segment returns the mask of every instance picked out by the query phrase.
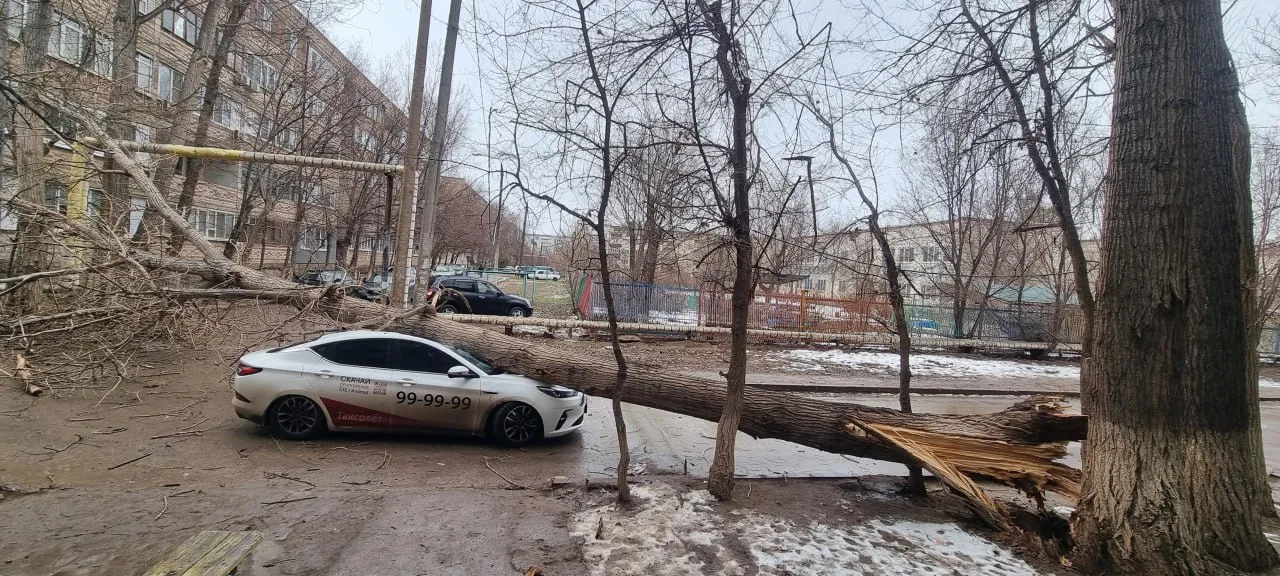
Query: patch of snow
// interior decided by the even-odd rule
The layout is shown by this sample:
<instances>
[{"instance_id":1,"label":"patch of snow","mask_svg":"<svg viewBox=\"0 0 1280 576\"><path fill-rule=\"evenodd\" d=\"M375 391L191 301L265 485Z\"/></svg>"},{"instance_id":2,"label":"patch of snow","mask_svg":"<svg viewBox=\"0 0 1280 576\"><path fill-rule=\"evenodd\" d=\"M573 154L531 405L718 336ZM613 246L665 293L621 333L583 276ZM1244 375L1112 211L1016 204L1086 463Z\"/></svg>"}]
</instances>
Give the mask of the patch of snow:
<instances>
[{"instance_id":1,"label":"patch of snow","mask_svg":"<svg viewBox=\"0 0 1280 576\"><path fill-rule=\"evenodd\" d=\"M1061 518L1065 520L1070 520L1075 511L1075 508L1067 506L1054 506L1052 509L1053 512Z\"/></svg>"},{"instance_id":2,"label":"patch of snow","mask_svg":"<svg viewBox=\"0 0 1280 576\"><path fill-rule=\"evenodd\" d=\"M1259 378L1259 384L1261 387L1280 388L1280 382L1266 378Z\"/></svg>"},{"instance_id":3,"label":"patch of snow","mask_svg":"<svg viewBox=\"0 0 1280 576\"><path fill-rule=\"evenodd\" d=\"M999 377L1021 378L1034 377L1067 378L1078 379L1080 375L1079 367L1000 360L992 360L944 356L913 354L911 358L911 370L914 375L960 378ZM819 350L795 349L771 355L771 359L787 363L801 363L843 366L888 374L896 374L899 360L897 353L859 350L855 351L835 349Z\"/></svg>"},{"instance_id":4,"label":"patch of snow","mask_svg":"<svg viewBox=\"0 0 1280 576\"><path fill-rule=\"evenodd\" d=\"M886 576L926 574L1035 575L1035 570L1000 547L953 524L872 520L858 525L836 526L814 522L802 524L755 512L736 510L729 514L717 515L705 489L682 493L664 485L632 486L637 507L621 511L614 503L590 509L574 515L571 534L583 538L583 554L595 574L713 575L734 576L743 574L837 576L871 574Z\"/></svg>"},{"instance_id":5,"label":"patch of snow","mask_svg":"<svg viewBox=\"0 0 1280 576\"><path fill-rule=\"evenodd\" d=\"M816 576L839 576L849 574L875 574L879 576L910 576L932 572L992 575L1010 575L1037 574L1032 568L988 540L972 535L951 524L871 521L860 525L837 527L816 523L802 526L786 521L761 522L738 527L745 530L743 537L762 575L809 574Z\"/></svg>"}]
</instances>

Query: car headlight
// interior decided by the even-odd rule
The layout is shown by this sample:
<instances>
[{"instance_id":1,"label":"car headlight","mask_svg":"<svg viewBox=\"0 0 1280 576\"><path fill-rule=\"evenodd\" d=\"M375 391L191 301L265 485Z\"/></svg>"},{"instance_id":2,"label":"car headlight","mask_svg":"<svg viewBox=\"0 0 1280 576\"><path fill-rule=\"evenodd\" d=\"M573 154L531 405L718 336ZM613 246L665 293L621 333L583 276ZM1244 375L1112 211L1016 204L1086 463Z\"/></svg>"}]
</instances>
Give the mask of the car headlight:
<instances>
[{"instance_id":1,"label":"car headlight","mask_svg":"<svg viewBox=\"0 0 1280 576\"><path fill-rule=\"evenodd\" d=\"M577 396L579 392L575 390L560 386L550 385L541 385L536 388L543 393L556 398L572 398Z\"/></svg>"}]
</instances>

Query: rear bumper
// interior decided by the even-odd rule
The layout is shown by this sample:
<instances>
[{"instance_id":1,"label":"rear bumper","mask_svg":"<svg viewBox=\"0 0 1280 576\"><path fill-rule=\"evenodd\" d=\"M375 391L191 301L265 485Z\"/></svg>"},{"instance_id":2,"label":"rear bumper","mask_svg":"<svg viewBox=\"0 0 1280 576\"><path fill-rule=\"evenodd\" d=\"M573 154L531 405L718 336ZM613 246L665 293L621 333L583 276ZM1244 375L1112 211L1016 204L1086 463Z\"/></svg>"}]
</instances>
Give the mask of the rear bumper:
<instances>
[{"instance_id":1,"label":"rear bumper","mask_svg":"<svg viewBox=\"0 0 1280 576\"><path fill-rule=\"evenodd\" d=\"M245 403L237 399L233 398L232 402L236 415L241 418L259 425L265 424L265 415L252 404Z\"/></svg>"}]
</instances>

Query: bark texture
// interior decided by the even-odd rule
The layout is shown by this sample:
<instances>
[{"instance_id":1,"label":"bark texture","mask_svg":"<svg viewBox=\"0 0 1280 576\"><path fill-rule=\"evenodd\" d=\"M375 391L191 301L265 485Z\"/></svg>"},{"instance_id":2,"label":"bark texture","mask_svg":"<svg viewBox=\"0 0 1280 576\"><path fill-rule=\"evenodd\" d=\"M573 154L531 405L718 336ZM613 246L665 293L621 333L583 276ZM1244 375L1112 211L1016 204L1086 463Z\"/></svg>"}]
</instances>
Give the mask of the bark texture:
<instances>
[{"instance_id":1,"label":"bark texture","mask_svg":"<svg viewBox=\"0 0 1280 576\"><path fill-rule=\"evenodd\" d=\"M1116 85L1095 347L1084 373L1084 407L1092 422L1084 460L1084 495L1076 516L1077 565L1090 573L1185 575L1260 571L1278 564L1277 554L1262 534L1256 459L1257 393L1248 315L1252 296L1241 288L1250 271L1242 259L1248 253L1249 173L1248 134L1235 71L1223 36L1221 6L1217 0L1130 0L1116 3Z\"/></svg>"}]
</instances>

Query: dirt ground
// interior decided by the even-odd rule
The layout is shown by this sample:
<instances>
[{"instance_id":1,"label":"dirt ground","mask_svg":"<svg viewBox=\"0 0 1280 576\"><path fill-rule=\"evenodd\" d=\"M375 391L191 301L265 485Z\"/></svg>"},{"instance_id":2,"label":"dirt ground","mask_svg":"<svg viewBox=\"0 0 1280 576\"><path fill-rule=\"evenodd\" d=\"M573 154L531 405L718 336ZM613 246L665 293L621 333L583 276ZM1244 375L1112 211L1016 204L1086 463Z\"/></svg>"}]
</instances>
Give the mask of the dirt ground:
<instances>
[{"instance_id":1,"label":"dirt ground","mask_svg":"<svg viewBox=\"0 0 1280 576\"><path fill-rule=\"evenodd\" d=\"M160 346L135 358L142 368L135 378L58 386L50 396L32 399L10 383L0 387L0 575L139 574L194 532L211 529L262 531L266 537L251 558L251 574L517 574L536 564L550 574L634 573L617 563L627 549L606 529L584 535L582 525L606 518L621 527L654 507L607 512L611 492L586 488L612 476L616 454L608 412L597 408L582 433L519 450L507 450L473 438L376 435L331 435L314 442L283 442L233 415L229 401L232 364L241 351L299 337L281 330L320 330L323 324L287 323L288 310L256 308L199 346ZM732 532L748 511L777 526L854 525L875 518L889 521L947 523L972 517L956 499L939 492L924 502L911 502L894 496L891 479L797 481L796 475L895 474L893 470L776 441L757 441L740 436L739 471L768 478L741 482L738 503L702 506L671 518ZM680 510L696 494L710 456L714 424L634 407L626 417L635 424L631 449L638 464L631 472L654 493L679 494ZM704 569L685 572L653 568L645 573L785 574L768 560L768 546L726 536L708 539L714 547L667 541ZM660 342L628 344L627 352L639 361L673 369L715 373L726 359L727 348L717 344ZM970 571L961 555L919 559L942 573ZM1056 569L1036 553L1014 550L1040 573ZM557 341L558 345L585 352L604 346L601 342ZM568 477L568 487L550 488L554 476ZM753 378L771 369L762 360ZM763 348L752 352L759 358L773 351ZM603 560L601 549L616 554ZM795 574L829 573L814 569ZM1028 573L1012 569L991 573Z\"/></svg>"}]
</instances>

